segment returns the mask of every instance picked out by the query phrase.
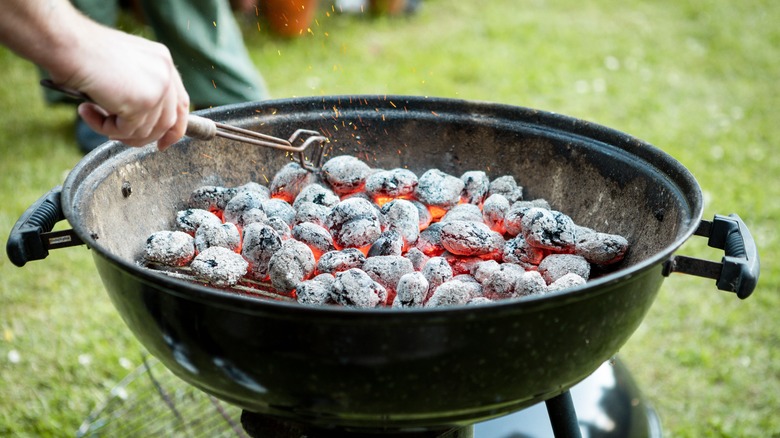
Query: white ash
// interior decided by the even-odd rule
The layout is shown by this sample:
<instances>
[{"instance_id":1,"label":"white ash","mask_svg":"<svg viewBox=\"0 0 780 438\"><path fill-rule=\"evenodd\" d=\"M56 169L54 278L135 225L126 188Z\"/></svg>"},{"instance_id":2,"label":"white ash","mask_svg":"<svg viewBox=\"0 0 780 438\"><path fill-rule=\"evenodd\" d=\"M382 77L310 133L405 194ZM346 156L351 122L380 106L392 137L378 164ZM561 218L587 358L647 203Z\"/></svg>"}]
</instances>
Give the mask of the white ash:
<instances>
[{"instance_id":1,"label":"white ash","mask_svg":"<svg viewBox=\"0 0 780 438\"><path fill-rule=\"evenodd\" d=\"M373 308L387 303L388 293L382 285L375 281L365 272L360 269L353 268L336 274L335 279L330 289L330 296L332 300L338 304L351 307L364 308Z\"/></svg>"},{"instance_id":2,"label":"white ash","mask_svg":"<svg viewBox=\"0 0 780 438\"><path fill-rule=\"evenodd\" d=\"M393 301L392 306L397 308L406 307L421 307L427 297L429 288L429 284L424 275L420 272L414 272L403 275L399 281L396 290L397 295Z\"/></svg>"},{"instance_id":3,"label":"white ash","mask_svg":"<svg viewBox=\"0 0 780 438\"><path fill-rule=\"evenodd\" d=\"M331 293L331 288L335 280L334 276L330 274L321 274L311 279L303 281L299 283L296 289L296 298L298 303L306 305L316 305L337 304L332 300Z\"/></svg>"},{"instance_id":4,"label":"white ash","mask_svg":"<svg viewBox=\"0 0 780 438\"><path fill-rule=\"evenodd\" d=\"M526 271L516 280L515 289L516 295L519 297L535 295L542 295L548 292L548 286L541 274L537 271Z\"/></svg>"},{"instance_id":5,"label":"white ash","mask_svg":"<svg viewBox=\"0 0 780 438\"><path fill-rule=\"evenodd\" d=\"M326 207L334 207L341 199L330 189L320 184L310 184L302 189L292 204L293 208L298 209L300 204L309 202Z\"/></svg>"},{"instance_id":6,"label":"white ash","mask_svg":"<svg viewBox=\"0 0 780 438\"><path fill-rule=\"evenodd\" d=\"M522 220L527 211L534 207L552 210L546 200L542 199L537 199L530 201L518 201L511 204L505 215L504 222L505 232L513 236L520 234L522 231Z\"/></svg>"},{"instance_id":7,"label":"white ash","mask_svg":"<svg viewBox=\"0 0 780 438\"><path fill-rule=\"evenodd\" d=\"M538 265L544 258L546 254L544 250L530 246L522 235L518 235L505 242L502 260L507 263L513 263L522 265L528 268Z\"/></svg>"},{"instance_id":8,"label":"white ash","mask_svg":"<svg viewBox=\"0 0 780 438\"><path fill-rule=\"evenodd\" d=\"M243 233L243 241L241 253L244 258L249 262L248 277L258 280L265 280L268 276L270 258L282 247L282 240L278 233L270 226L262 223L253 223L244 228Z\"/></svg>"},{"instance_id":9,"label":"white ash","mask_svg":"<svg viewBox=\"0 0 780 438\"><path fill-rule=\"evenodd\" d=\"M270 189L267 187L256 182L249 182L235 188L236 195L246 192L254 192L256 193L265 199L270 199Z\"/></svg>"},{"instance_id":10,"label":"white ash","mask_svg":"<svg viewBox=\"0 0 780 438\"><path fill-rule=\"evenodd\" d=\"M467 171L459 178L464 182L464 187L461 196L461 201L471 204L480 205L486 198L489 188L490 181L487 175L484 171Z\"/></svg>"},{"instance_id":11,"label":"white ash","mask_svg":"<svg viewBox=\"0 0 780 438\"><path fill-rule=\"evenodd\" d=\"M396 231L400 234L406 244L412 244L416 242L419 236L420 231L419 222L419 213L417 208L412 202L402 199L396 199L383 205L380 210L381 214L380 219L385 230Z\"/></svg>"},{"instance_id":12,"label":"white ash","mask_svg":"<svg viewBox=\"0 0 780 438\"><path fill-rule=\"evenodd\" d=\"M403 255L411 261L413 266L416 271L421 271L426 263L430 258L417 248L412 247Z\"/></svg>"},{"instance_id":13,"label":"white ash","mask_svg":"<svg viewBox=\"0 0 780 438\"><path fill-rule=\"evenodd\" d=\"M367 178L372 172L371 168L365 163L353 156L347 155L342 155L330 159L322 165L322 176L330 185L334 192L339 195L343 195L360 191L364 187Z\"/></svg>"},{"instance_id":14,"label":"white ash","mask_svg":"<svg viewBox=\"0 0 780 438\"><path fill-rule=\"evenodd\" d=\"M383 170L373 173L367 177L365 185L365 190L372 198L376 199L380 197L395 198L408 197L412 195L418 183L418 178L413 172L407 169L397 168L389 170Z\"/></svg>"},{"instance_id":15,"label":"white ash","mask_svg":"<svg viewBox=\"0 0 780 438\"><path fill-rule=\"evenodd\" d=\"M586 280L578 275L573 273L569 273L560 278L551 284L547 288L547 292L550 293L559 291L578 286L586 284Z\"/></svg>"},{"instance_id":16,"label":"white ash","mask_svg":"<svg viewBox=\"0 0 780 438\"><path fill-rule=\"evenodd\" d=\"M246 273L248 268L248 264L242 256L224 247L210 247L199 253L193 260L190 266L196 277L213 285L219 287L225 287L234 286Z\"/></svg>"},{"instance_id":17,"label":"white ash","mask_svg":"<svg viewBox=\"0 0 780 438\"><path fill-rule=\"evenodd\" d=\"M354 268L360 268L365 263L366 257L362 252L354 248L347 248L339 251L331 251L322 255L317 262L316 268L317 272L324 273L332 273L332 274Z\"/></svg>"},{"instance_id":18,"label":"white ash","mask_svg":"<svg viewBox=\"0 0 780 438\"><path fill-rule=\"evenodd\" d=\"M360 248L372 244L381 233L381 227L378 210L367 200L359 198L349 198L334 206L326 219L326 227L331 231L336 246L340 248L351 247Z\"/></svg>"},{"instance_id":19,"label":"white ash","mask_svg":"<svg viewBox=\"0 0 780 438\"><path fill-rule=\"evenodd\" d=\"M268 221L268 218L265 212L260 208L251 208L242 214L240 221L244 227L248 226L249 224L256 223L264 223Z\"/></svg>"},{"instance_id":20,"label":"white ash","mask_svg":"<svg viewBox=\"0 0 780 438\"><path fill-rule=\"evenodd\" d=\"M566 251L573 250L575 246L576 236L575 226L573 220L568 216L558 211L535 207L528 210L524 215L522 221L522 234L530 246L551 250Z\"/></svg>"},{"instance_id":21,"label":"white ash","mask_svg":"<svg viewBox=\"0 0 780 438\"><path fill-rule=\"evenodd\" d=\"M273 177L269 187L271 196L285 201L291 203L298 195L302 189L312 183L316 182L316 178L314 174L304 168L298 162L291 162L281 168Z\"/></svg>"},{"instance_id":22,"label":"white ash","mask_svg":"<svg viewBox=\"0 0 780 438\"><path fill-rule=\"evenodd\" d=\"M292 237L291 230L290 226L282 219L279 217L273 216L275 217L269 217L262 222L267 225L274 229L282 240L286 240Z\"/></svg>"},{"instance_id":23,"label":"white ash","mask_svg":"<svg viewBox=\"0 0 780 438\"><path fill-rule=\"evenodd\" d=\"M432 295L433 291L440 285L452 279L453 277L453 271L450 265L444 257L431 257L423 267L421 272L428 282L429 286L428 296Z\"/></svg>"},{"instance_id":24,"label":"white ash","mask_svg":"<svg viewBox=\"0 0 780 438\"><path fill-rule=\"evenodd\" d=\"M472 274L477 281L481 283L485 282L493 272L497 271L501 265L495 260L485 260L487 261L478 262L475 267Z\"/></svg>"},{"instance_id":25,"label":"white ash","mask_svg":"<svg viewBox=\"0 0 780 438\"><path fill-rule=\"evenodd\" d=\"M490 182L488 194L491 195L496 194L500 194L506 197L509 202L512 203L523 199L523 187L518 185L514 177L510 175L506 175L497 178Z\"/></svg>"},{"instance_id":26,"label":"white ash","mask_svg":"<svg viewBox=\"0 0 780 438\"><path fill-rule=\"evenodd\" d=\"M185 266L191 262L195 254L195 248L193 236L181 231L159 231L150 235L147 239L144 254L146 260L168 266L172 266L176 267Z\"/></svg>"},{"instance_id":27,"label":"white ash","mask_svg":"<svg viewBox=\"0 0 780 438\"><path fill-rule=\"evenodd\" d=\"M399 280L404 275L410 273L415 272L413 267L411 261L401 256L377 256L373 257L368 257L362 266L362 270L368 274L372 279L382 285L388 291L395 291Z\"/></svg>"},{"instance_id":28,"label":"white ash","mask_svg":"<svg viewBox=\"0 0 780 438\"><path fill-rule=\"evenodd\" d=\"M279 291L288 293L292 291L296 288L298 283L311 277L315 268L315 261L314 256L310 248L305 244L294 239L290 239L283 242L282 247L276 252L272 256L269 262L269 275L273 288Z\"/></svg>"},{"instance_id":29,"label":"white ash","mask_svg":"<svg viewBox=\"0 0 780 438\"><path fill-rule=\"evenodd\" d=\"M417 240L414 245L417 248L427 255L430 256L437 256L442 254L445 250L441 243L441 229L444 224L439 222L435 222L420 232Z\"/></svg>"},{"instance_id":30,"label":"white ash","mask_svg":"<svg viewBox=\"0 0 780 438\"><path fill-rule=\"evenodd\" d=\"M447 210L453 207L459 202L461 193L464 187L464 182L458 178L436 169L430 169L420 176L415 192L416 198L427 205L441 208Z\"/></svg>"},{"instance_id":31,"label":"white ash","mask_svg":"<svg viewBox=\"0 0 780 438\"><path fill-rule=\"evenodd\" d=\"M518 265L507 263L499 265L499 269L492 271L482 283L484 296L493 299L503 299L514 298L519 295L516 289L516 285L521 276L526 273L525 269Z\"/></svg>"},{"instance_id":32,"label":"white ash","mask_svg":"<svg viewBox=\"0 0 780 438\"><path fill-rule=\"evenodd\" d=\"M236 193L236 189L219 186L209 185L199 187L192 192L187 203L188 208L197 208L212 211L219 210L223 210L229 201Z\"/></svg>"},{"instance_id":33,"label":"white ash","mask_svg":"<svg viewBox=\"0 0 780 438\"><path fill-rule=\"evenodd\" d=\"M505 218L510 208L510 204L506 197L500 194L493 194L484 201L482 209L482 219L492 230L502 234L506 233Z\"/></svg>"},{"instance_id":34,"label":"white ash","mask_svg":"<svg viewBox=\"0 0 780 438\"><path fill-rule=\"evenodd\" d=\"M466 304L470 306L473 305L481 305L488 304L493 302L493 300L483 296L478 296L470 299Z\"/></svg>"},{"instance_id":35,"label":"white ash","mask_svg":"<svg viewBox=\"0 0 780 438\"><path fill-rule=\"evenodd\" d=\"M218 216L207 210L196 208L192 208L178 211L176 215L176 226L179 230L187 233L193 236L201 224L207 223L213 225L220 225L222 222Z\"/></svg>"},{"instance_id":36,"label":"white ash","mask_svg":"<svg viewBox=\"0 0 780 438\"><path fill-rule=\"evenodd\" d=\"M469 221L483 223L482 211L477 205L465 203L466 204L458 204L448 211L445 214L439 221L443 223L455 221Z\"/></svg>"},{"instance_id":37,"label":"white ash","mask_svg":"<svg viewBox=\"0 0 780 438\"><path fill-rule=\"evenodd\" d=\"M233 251L239 248L241 243L241 236L235 224L227 222L219 225L205 224L201 225L197 230L194 237L194 241L197 252L201 252L210 247L223 247Z\"/></svg>"},{"instance_id":38,"label":"white ash","mask_svg":"<svg viewBox=\"0 0 780 438\"><path fill-rule=\"evenodd\" d=\"M467 256L472 256L483 255L503 252L504 241L501 235L491 230L488 226L481 222L465 221L459 220L445 223L441 229L441 244L447 251L453 254Z\"/></svg>"},{"instance_id":39,"label":"white ash","mask_svg":"<svg viewBox=\"0 0 780 438\"><path fill-rule=\"evenodd\" d=\"M628 249L629 245L628 241L623 237L619 235L597 232L583 233L578 228L578 237L575 246L575 253L582 256L589 262L598 265L607 265L617 263L623 259Z\"/></svg>"},{"instance_id":40,"label":"white ash","mask_svg":"<svg viewBox=\"0 0 780 438\"><path fill-rule=\"evenodd\" d=\"M292 230L292 237L297 240L304 243L310 247L317 256L327 252L335 249L331 235L324 227L312 222L303 222L294 226Z\"/></svg>"},{"instance_id":41,"label":"white ash","mask_svg":"<svg viewBox=\"0 0 780 438\"><path fill-rule=\"evenodd\" d=\"M262 209L268 218L277 217L281 219L291 227L293 226L296 213L295 209L285 200L272 198L267 200L262 203Z\"/></svg>"},{"instance_id":42,"label":"white ash","mask_svg":"<svg viewBox=\"0 0 780 438\"><path fill-rule=\"evenodd\" d=\"M400 256L403 254L404 240L399 232L391 229L382 232L380 235L370 247L368 251L368 257L383 256L387 256L391 255L396 256Z\"/></svg>"},{"instance_id":43,"label":"white ash","mask_svg":"<svg viewBox=\"0 0 780 438\"><path fill-rule=\"evenodd\" d=\"M298 224L306 222L311 222L324 227L326 222L327 217L330 213L331 209L330 207L310 202L303 202L298 204L294 220L294 224Z\"/></svg>"},{"instance_id":44,"label":"white ash","mask_svg":"<svg viewBox=\"0 0 780 438\"><path fill-rule=\"evenodd\" d=\"M425 304L425 307L437 307L459 305L463 305L467 303L476 296L480 296L479 284L474 282L458 280L453 279L438 286Z\"/></svg>"},{"instance_id":45,"label":"white ash","mask_svg":"<svg viewBox=\"0 0 780 438\"><path fill-rule=\"evenodd\" d=\"M591 267L587 260L583 256L572 254L549 254L539 265L539 271L547 283L550 284L567 274L573 273L586 280L589 279Z\"/></svg>"},{"instance_id":46,"label":"white ash","mask_svg":"<svg viewBox=\"0 0 780 438\"><path fill-rule=\"evenodd\" d=\"M246 212L255 209L262 209L262 203L268 199L265 195L255 191L247 191L249 190L241 192L232 198L225 207L223 214L224 221L233 223L237 225L243 226L245 223L243 216Z\"/></svg>"}]
</instances>

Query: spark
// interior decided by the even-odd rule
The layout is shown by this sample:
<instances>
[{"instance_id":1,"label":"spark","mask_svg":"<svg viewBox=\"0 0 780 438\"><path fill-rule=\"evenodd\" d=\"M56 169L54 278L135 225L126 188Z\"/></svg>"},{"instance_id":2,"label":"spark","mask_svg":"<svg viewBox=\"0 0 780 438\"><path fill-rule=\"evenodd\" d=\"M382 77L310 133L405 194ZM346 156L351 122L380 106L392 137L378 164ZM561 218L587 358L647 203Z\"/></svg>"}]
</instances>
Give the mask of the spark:
<instances>
[{"instance_id":1,"label":"spark","mask_svg":"<svg viewBox=\"0 0 780 438\"><path fill-rule=\"evenodd\" d=\"M439 116L435 111L431 111L431 112L433 115L438 117Z\"/></svg>"},{"instance_id":2,"label":"spark","mask_svg":"<svg viewBox=\"0 0 780 438\"><path fill-rule=\"evenodd\" d=\"M395 108L397 108L393 101L390 101L391 106Z\"/></svg>"},{"instance_id":3,"label":"spark","mask_svg":"<svg viewBox=\"0 0 780 438\"><path fill-rule=\"evenodd\" d=\"M217 25L216 21L212 21L214 27L215 27L216 29Z\"/></svg>"},{"instance_id":4,"label":"spark","mask_svg":"<svg viewBox=\"0 0 780 438\"><path fill-rule=\"evenodd\" d=\"M215 82L212 78L212 81L211 81L213 85L213 86L216 90L217 87Z\"/></svg>"}]
</instances>

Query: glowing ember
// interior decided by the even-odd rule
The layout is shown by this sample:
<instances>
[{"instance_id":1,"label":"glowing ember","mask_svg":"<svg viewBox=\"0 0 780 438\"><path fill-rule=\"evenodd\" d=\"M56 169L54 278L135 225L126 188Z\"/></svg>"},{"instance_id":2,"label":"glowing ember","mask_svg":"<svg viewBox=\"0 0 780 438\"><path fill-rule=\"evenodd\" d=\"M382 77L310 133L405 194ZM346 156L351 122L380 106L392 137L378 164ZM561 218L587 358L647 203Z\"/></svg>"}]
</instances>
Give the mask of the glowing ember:
<instances>
[{"instance_id":1,"label":"glowing ember","mask_svg":"<svg viewBox=\"0 0 780 438\"><path fill-rule=\"evenodd\" d=\"M399 308L481 304L545 294L585 284L595 266L600 273L623 259L630 246L625 238L579 226L567 215L554 209L543 199L523 200L523 189L512 176L501 176L491 181L484 171L466 171L460 178L432 168L419 176L406 169L372 169L358 157L344 155L329 159L316 174L295 163L287 164L274 175L267 187L254 181L237 187L202 186L194 189L184 210L177 211L175 221L177 231L161 231L150 235L143 257L147 264L175 267L189 266L196 280L225 288L267 281L276 293L294 298L304 305L340 305L362 308L389 306Z\"/></svg>"}]
</instances>

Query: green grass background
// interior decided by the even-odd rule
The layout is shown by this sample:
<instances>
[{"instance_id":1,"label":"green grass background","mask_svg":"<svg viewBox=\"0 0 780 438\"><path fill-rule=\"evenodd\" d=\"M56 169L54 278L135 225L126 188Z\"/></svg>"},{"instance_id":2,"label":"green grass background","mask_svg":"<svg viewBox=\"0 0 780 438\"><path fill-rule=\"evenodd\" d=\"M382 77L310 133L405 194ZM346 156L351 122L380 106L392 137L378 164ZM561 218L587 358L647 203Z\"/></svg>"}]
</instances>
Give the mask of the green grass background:
<instances>
[{"instance_id":1,"label":"green grass background","mask_svg":"<svg viewBox=\"0 0 780 438\"><path fill-rule=\"evenodd\" d=\"M635 135L667 151L695 174L705 194L705 217L736 212L746 221L757 241L763 261L761 280L755 294L746 301L716 290L713 281L680 275L668 278L647 318L619 354L659 413L668 437L780 437L780 330L776 321L780 304L780 274L774 262L779 258L777 225L780 218L780 159L778 155L780 86L780 4L774 1L658 0L652 2L604 0L582 2L570 0L474 1L425 0L419 13L411 18L383 19L337 15L323 2L311 31L299 39L285 40L268 35L263 23L250 16L244 20L247 45L275 97L363 93L424 95L491 101L543 109L586 119ZM115 384L139 363L143 350L122 323L105 294L87 249L80 247L54 251L48 259L17 269L2 255L0 265L0 436L69 436ZM42 103L34 66L0 48L0 228L5 236L19 215L42 194L61 182L81 157L72 136L73 109L47 107ZM719 260L722 255L694 237L677 253ZM147 32L135 25L129 31Z\"/></svg>"}]
</instances>

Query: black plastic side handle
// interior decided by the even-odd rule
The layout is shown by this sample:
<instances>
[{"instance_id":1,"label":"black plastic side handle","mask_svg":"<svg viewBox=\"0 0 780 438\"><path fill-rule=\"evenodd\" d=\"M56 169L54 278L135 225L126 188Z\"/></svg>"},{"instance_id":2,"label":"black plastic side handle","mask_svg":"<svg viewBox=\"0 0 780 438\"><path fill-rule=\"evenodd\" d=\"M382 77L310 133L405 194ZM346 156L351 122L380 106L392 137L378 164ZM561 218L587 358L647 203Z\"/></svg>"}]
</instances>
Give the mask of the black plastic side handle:
<instances>
[{"instance_id":1,"label":"black plastic side handle","mask_svg":"<svg viewBox=\"0 0 780 438\"><path fill-rule=\"evenodd\" d=\"M702 221L694 234L709 238L708 245L714 248L723 249L725 254L720 263L683 256L674 256L664 264L663 275L667 276L674 272L684 273L714 279L719 290L735 292L740 299L744 299L751 295L757 284L760 272L760 262L755 241L744 223L738 215L732 214L728 216L715 215L713 222Z\"/></svg>"},{"instance_id":2,"label":"black plastic side handle","mask_svg":"<svg viewBox=\"0 0 780 438\"><path fill-rule=\"evenodd\" d=\"M55 232L51 231L57 223L65 219L62 210L60 200L61 186L57 186L44 195L26 210L13 227L7 242L6 251L9 258L14 265L21 267L31 260L40 260L47 257L50 249L65 247L83 244L82 240L71 230Z\"/></svg>"}]
</instances>

